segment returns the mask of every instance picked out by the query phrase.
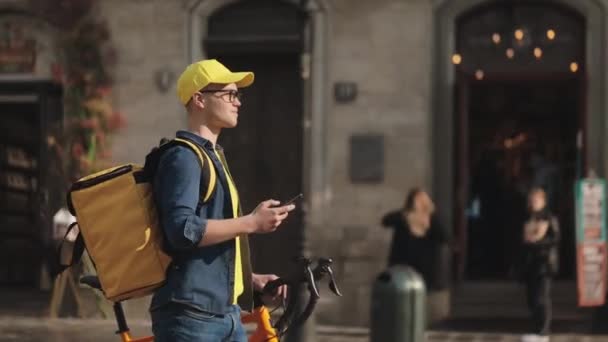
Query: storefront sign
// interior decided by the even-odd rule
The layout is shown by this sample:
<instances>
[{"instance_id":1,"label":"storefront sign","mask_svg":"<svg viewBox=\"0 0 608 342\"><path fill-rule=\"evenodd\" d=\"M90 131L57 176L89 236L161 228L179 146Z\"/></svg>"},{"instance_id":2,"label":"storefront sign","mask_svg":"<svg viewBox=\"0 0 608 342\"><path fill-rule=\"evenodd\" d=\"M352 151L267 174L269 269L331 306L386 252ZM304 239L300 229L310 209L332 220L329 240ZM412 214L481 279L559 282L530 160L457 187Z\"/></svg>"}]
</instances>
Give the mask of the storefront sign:
<instances>
[{"instance_id":1,"label":"storefront sign","mask_svg":"<svg viewBox=\"0 0 608 342\"><path fill-rule=\"evenodd\" d=\"M33 73L36 61L36 42L32 34L24 24L13 21L3 21L0 27L0 73Z\"/></svg>"},{"instance_id":2,"label":"storefront sign","mask_svg":"<svg viewBox=\"0 0 608 342\"><path fill-rule=\"evenodd\" d=\"M606 284L606 182L602 179L586 179L576 182L576 221L577 255L578 295L579 306L599 306L605 304Z\"/></svg>"}]
</instances>

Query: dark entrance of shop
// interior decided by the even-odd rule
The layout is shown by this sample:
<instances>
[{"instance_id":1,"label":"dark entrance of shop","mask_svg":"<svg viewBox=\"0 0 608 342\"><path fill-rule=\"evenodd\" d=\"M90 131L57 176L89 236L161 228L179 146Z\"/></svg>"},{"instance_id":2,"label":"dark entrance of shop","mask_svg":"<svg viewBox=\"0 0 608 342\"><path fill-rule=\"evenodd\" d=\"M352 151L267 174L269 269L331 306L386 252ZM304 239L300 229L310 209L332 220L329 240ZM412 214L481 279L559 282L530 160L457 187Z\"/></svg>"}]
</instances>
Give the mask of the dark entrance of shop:
<instances>
[{"instance_id":1,"label":"dark entrance of shop","mask_svg":"<svg viewBox=\"0 0 608 342\"><path fill-rule=\"evenodd\" d=\"M526 218L527 192L532 186L542 186L548 194L550 208L559 218L562 224L563 242L561 249L561 274L566 277L573 277L574 245L574 196L572 191L574 181L583 170L582 146L577 143L577 135L582 134L583 118L581 111L582 94L580 90L580 83L576 77L561 77L556 79L472 81L462 95L468 97L468 117L467 142L461 141L462 146L467 144L469 185L467 216L468 247L467 252L466 275L468 279L492 278L499 279L516 275L523 222Z\"/></svg>"},{"instance_id":2,"label":"dark entrance of shop","mask_svg":"<svg viewBox=\"0 0 608 342\"><path fill-rule=\"evenodd\" d=\"M40 302L45 301L48 294L44 290L49 289L51 285L45 264L49 261L53 248L52 217L62 203L62 199L65 189L62 185L61 165L51 152L48 142L53 129L61 129L62 116L62 94L61 87L51 82L43 81L0 81L0 278L0 293L2 293L3 310L19 309L22 314L29 309L39 310Z\"/></svg>"}]
</instances>

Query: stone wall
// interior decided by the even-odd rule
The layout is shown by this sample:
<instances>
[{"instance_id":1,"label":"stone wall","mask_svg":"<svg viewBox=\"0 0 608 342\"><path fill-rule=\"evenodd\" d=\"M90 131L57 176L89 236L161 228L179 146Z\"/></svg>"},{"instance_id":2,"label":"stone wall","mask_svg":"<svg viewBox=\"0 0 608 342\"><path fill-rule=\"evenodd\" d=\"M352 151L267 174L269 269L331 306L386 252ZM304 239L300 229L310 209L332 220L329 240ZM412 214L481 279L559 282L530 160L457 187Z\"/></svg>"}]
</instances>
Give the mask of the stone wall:
<instances>
[{"instance_id":1,"label":"stone wall","mask_svg":"<svg viewBox=\"0 0 608 342\"><path fill-rule=\"evenodd\" d=\"M315 232L308 235L308 245L313 255L329 255L334 257L339 278L345 297L340 299L324 297L323 308L319 312L319 322L331 324L367 325L371 287L375 276L385 267L391 233L380 227L379 221L384 212L402 206L407 188L414 186L428 186L430 182L430 114L431 4L427 1L359 1L337 0L331 2L330 23L330 72L332 81L354 81L358 86L358 97L353 103L341 104L330 101L328 112L330 126L327 130L329 137L329 166L331 198L325 214L325 223L311 228ZM385 146L384 182L376 184L352 184L349 175L350 148L349 143L351 134L383 134Z\"/></svg>"},{"instance_id":2,"label":"stone wall","mask_svg":"<svg viewBox=\"0 0 608 342\"><path fill-rule=\"evenodd\" d=\"M185 51L186 40L184 36L186 13L181 1L147 1L137 0L133 1L105 0L99 2L101 14L108 23L112 36L112 41L117 51L118 62L115 71L115 84L113 95L116 107L126 116L127 127L113 139L113 155L116 162L125 162L130 161L143 162L144 157L151 147L158 143L159 137L173 135L176 130L185 127L185 114L176 97L174 78L166 92L161 92L156 85L156 72L166 69L171 71L175 77L182 71L187 62Z\"/></svg>"}]
</instances>

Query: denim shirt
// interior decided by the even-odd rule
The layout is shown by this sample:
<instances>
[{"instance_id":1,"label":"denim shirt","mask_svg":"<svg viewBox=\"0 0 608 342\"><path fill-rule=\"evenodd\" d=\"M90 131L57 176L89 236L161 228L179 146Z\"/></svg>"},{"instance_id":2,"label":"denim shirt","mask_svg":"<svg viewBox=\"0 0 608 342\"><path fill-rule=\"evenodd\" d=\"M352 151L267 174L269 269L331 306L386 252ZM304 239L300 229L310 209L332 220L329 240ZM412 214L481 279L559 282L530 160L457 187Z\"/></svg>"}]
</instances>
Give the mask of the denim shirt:
<instances>
[{"instance_id":1,"label":"denim shirt","mask_svg":"<svg viewBox=\"0 0 608 342\"><path fill-rule=\"evenodd\" d=\"M226 177L221 162L213 151L213 146L211 142L195 134L179 130L175 136L193 141L206 150L214 165L217 175L217 182L214 193L207 203L202 206L197 216L196 209L200 197L199 190L201 175L201 169L197 155L186 147L178 145L170 148L164 152L160 159L153 185L155 201L165 241L165 248L174 259L167 270L166 283L156 291L152 299L150 310L153 311L172 302L189 305L199 310L215 314L226 314L232 303L232 294L234 285L235 243L233 239L214 245L202 247L198 246L206 230L208 219L219 219L232 218L232 211Z\"/></svg>"}]
</instances>

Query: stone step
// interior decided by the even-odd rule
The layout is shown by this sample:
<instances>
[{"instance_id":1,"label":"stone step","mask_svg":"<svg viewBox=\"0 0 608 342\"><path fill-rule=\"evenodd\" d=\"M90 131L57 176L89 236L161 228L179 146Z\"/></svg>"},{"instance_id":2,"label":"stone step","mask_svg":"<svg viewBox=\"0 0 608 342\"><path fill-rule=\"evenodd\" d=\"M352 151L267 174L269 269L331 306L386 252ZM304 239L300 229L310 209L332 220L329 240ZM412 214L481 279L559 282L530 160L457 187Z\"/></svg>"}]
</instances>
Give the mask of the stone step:
<instances>
[{"instance_id":1,"label":"stone step","mask_svg":"<svg viewBox=\"0 0 608 342\"><path fill-rule=\"evenodd\" d=\"M526 291L523 284L512 282L467 282L455 287L453 292L451 316L456 318L469 317L525 317L529 315L526 302ZM555 281L552 287L552 302L555 318L564 319L577 319L589 317L590 310L585 308L579 308L577 301L576 284L571 281Z\"/></svg>"},{"instance_id":2,"label":"stone step","mask_svg":"<svg viewBox=\"0 0 608 342\"><path fill-rule=\"evenodd\" d=\"M453 289L453 303L515 303L520 298L525 301L526 289L522 284L496 283L476 283L472 284L464 284ZM573 304L577 304L577 291L576 284L572 283L557 283L552 285L551 293L554 304L562 303Z\"/></svg>"}]
</instances>

